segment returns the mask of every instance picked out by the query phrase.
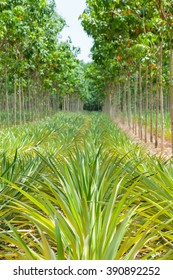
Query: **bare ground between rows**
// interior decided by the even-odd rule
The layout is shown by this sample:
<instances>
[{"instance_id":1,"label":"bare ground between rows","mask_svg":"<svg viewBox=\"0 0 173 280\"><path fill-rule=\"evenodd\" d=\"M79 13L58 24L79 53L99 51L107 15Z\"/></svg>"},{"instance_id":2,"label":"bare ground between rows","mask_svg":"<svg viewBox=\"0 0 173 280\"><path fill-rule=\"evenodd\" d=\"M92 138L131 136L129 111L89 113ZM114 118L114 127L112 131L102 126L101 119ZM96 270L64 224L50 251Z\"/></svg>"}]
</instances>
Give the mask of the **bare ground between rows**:
<instances>
[{"instance_id":1,"label":"bare ground between rows","mask_svg":"<svg viewBox=\"0 0 173 280\"><path fill-rule=\"evenodd\" d=\"M127 122L121 123L123 122L119 119L115 119L113 120L119 128L129 136L134 143L138 143L148 150L149 154L158 156L159 157L164 157L167 159L168 159L172 158L172 154L171 143L168 141L164 140L164 148L162 152L161 147L161 139L162 138L158 137L158 148L155 148L155 141L153 136L153 142L154 143L150 142L149 143L150 135L151 134L147 133L147 138L148 140L146 144L143 138L142 140L141 140L138 135L134 133L132 129L130 130ZM143 134L144 136L144 131Z\"/></svg>"}]
</instances>

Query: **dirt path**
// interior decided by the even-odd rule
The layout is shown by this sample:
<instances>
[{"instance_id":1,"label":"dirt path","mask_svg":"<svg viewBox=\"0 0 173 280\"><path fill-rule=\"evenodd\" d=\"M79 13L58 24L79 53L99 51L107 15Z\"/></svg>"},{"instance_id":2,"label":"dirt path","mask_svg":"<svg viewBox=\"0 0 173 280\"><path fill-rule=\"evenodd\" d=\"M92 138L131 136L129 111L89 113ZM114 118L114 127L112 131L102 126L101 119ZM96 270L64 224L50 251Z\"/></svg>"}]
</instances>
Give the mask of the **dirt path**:
<instances>
[{"instance_id":1,"label":"dirt path","mask_svg":"<svg viewBox=\"0 0 173 280\"><path fill-rule=\"evenodd\" d=\"M147 148L150 154L164 157L168 158L168 159L172 157L171 143L165 140L164 143L164 149L165 150L161 151L161 140L162 139L158 138L158 148L155 148L155 143L153 142L154 143L149 142L150 136L148 132L147 137L148 141L146 144L145 141L140 139L138 136L133 133L133 130L130 130L127 123L122 124L122 122L118 119L114 119L114 121L121 130L127 134L135 143L139 143L146 148Z\"/></svg>"}]
</instances>

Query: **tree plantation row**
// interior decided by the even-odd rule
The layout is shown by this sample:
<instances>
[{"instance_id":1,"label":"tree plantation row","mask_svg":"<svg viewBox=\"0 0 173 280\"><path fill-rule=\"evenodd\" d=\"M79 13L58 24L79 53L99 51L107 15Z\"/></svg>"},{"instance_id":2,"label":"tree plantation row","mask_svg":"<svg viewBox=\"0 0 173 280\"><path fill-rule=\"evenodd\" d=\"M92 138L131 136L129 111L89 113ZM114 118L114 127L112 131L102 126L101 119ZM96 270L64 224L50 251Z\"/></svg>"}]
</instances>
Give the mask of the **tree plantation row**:
<instances>
[{"instance_id":1,"label":"tree plantation row","mask_svg":"<svg viewBox=\"0 0 173 280\"><path fill-rule=\"evenodd\" d=\"M84 78L82 62L79 62L76 57L78 50L69 42L62 42L60 39L60 33L65 25L65 21L56 13L54 1L40 0L7 0L5 1L0 1L0 89L1 93L0 102L1 111L0 120L1 125L13 125L25 123L27 121L35 120L49 114L53 111L57 111L60 108L66 110L76 109L80 111L82 104L78 97L84 95ZM69 96L73 94L72 106L70 108L68 98L64 98L65 94Z\"/></svg>"},{"instance_id":2,"label":"tree plantation row","mask_svg":"<svg viewBox=\"0 0 173 280\"><path fill-rule=\"evenodd\" d=\"M172 148L173 146L173 2L170 0L140 0L136 1L130 0L86 0L87 7L81 16L82 24L85 30L94 40L94 44L91 51L94 62L94 66L104 81L103 86L106 96L104 110L112 116L117 117L123 122L127 122L129 127L142 139L148 141L155 142L156 148L158 144L158 135L161 139L162 150L165 136L171 141L171 130L172 132Z\"/></svg>"}]
</instances>

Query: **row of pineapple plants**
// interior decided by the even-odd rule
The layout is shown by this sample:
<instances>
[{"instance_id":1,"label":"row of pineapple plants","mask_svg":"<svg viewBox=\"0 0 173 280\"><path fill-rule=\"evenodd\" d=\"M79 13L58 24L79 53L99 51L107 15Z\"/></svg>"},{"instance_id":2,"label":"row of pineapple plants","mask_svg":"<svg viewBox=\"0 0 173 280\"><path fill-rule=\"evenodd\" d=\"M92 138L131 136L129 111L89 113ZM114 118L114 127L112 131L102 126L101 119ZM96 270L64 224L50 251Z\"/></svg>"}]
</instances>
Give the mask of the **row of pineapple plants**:
<instances>
[{"instance_id":1,"label":"row of pineapple plants","mask_svg":"<svg viewBox=\"0 0 173 280\"><path fill-rule=\"evenodd\" d=\"M42 121L25 126L19 126L1 131L0 137L1 145L0 163L1 168L0 195L0 258L7 260L13 259L28 260L47 260L66 259L70 260L139 259L143 260L168 259L173 259L173 183L172 160L168 160L163 157L153 157L138 144L134 144L126 135L121 132L106 115L93 113L89 114L59 113L52 118L47 118Z\"/></svg>"}]
</instances>

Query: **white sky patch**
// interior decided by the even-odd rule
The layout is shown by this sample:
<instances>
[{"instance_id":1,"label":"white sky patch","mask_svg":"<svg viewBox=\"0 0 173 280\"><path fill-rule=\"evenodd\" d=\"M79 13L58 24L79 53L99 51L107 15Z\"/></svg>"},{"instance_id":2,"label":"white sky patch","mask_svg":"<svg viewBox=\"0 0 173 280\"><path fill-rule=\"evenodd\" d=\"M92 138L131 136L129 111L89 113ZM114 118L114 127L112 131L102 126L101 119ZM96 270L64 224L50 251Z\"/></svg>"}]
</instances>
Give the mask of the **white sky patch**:
<instances>
[{"instance_id":1,"label":"white sky patch","mask_svg":"<svg viewBox=\"0 0 173 280\"><path fill-rule=\"evenodd\" d=\"M89 56L90 50L92 46L92 39L87 36L82 27L79 20L78 19L79 15L84 11L85 7L85 0L56 0L57 12L65 19L68 26L61 32L62 40L66 40L69 36L71 38L72 42L75 47L79 47L81 50L81 54L79 54L78 58L87 62L91 60L88 56Z\"/></svg>"}]
</instances>

